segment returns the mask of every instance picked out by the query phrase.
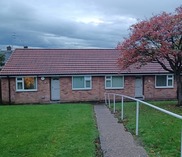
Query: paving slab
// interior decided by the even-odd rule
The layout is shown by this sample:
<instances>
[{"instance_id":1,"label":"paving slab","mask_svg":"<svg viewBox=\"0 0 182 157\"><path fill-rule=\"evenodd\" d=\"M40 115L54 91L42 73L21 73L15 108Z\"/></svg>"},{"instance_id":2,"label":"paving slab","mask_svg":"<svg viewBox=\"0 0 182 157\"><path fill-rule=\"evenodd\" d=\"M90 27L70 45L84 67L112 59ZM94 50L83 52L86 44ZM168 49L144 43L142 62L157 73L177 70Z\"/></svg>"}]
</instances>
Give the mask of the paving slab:
<instances>
[{"instance_id":1,"label":"paving slab","mask_svg":"<svg viewBox=\"0 0 182 157\"><path fill-rule=\"evenodd\" d=\"M97 124L100 135L101 148L105 157L148 157L148 156L144 148L138 145L137 144L134 139L130 132L125 131L125 128L122 123L118 123L118 121L110 111L105 105L102 105L98 104L100 105L94 105L94 109L97 121Z\"/></svg>"}]
</instances>

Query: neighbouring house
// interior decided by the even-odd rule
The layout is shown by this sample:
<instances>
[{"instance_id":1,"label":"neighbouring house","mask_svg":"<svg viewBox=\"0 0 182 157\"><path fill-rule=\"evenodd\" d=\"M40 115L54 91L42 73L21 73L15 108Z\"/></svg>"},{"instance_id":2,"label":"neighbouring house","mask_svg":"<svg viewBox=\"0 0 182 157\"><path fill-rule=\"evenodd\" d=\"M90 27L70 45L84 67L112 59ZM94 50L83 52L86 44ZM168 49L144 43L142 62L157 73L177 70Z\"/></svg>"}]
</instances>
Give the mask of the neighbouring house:
<instances>
[{"instance_id":1,"label":"neighbouring house","mask_svg":"<svg viewBox=\"0 0 182 157\"><path fill-rule=\"evenodd\" d=\"M1 81L1 91L2 102L7 104L32 103L48 103L56 101L61 102L70 102L93 101L104 101L104 92L111 92L128 95L129 96L146 99L176 99L176 86L173 75L162 69L162 67L157 63L150 63L140 69L132 67L126 70L121 70L117 64L117 60L120 54L119 50L113 49L16 49L13 53L8 61L1 71L0 73Z\"/></svg>"}]
</instances>

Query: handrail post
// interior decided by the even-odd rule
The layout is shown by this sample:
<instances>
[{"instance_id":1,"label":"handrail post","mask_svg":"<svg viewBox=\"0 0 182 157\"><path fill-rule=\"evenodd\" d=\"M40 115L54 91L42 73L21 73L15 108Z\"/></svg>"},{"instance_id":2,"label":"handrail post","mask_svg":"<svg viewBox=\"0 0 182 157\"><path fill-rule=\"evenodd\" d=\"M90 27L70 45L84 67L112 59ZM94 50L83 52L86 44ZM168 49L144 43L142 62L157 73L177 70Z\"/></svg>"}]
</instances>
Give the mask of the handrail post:
<instances>
[{"instance_id":1,"label":"handrail post","mask_svg":"<svg viewBox=\"0 0 182 157\"><path fill-rule=\"evenodd\" d=\"M138 129L139 125L138 127L139 117L139 101L137 101L136 110L136 134L138 137Z\"/></svg>"},{"instance_id":2,"label":"handrail post","mask_svg":"<svg viewBox=\"0 0 182 157\"><path fill-rule=\"evenodd\" d=\"M181 128L181 155L180 156L182 157L182 125Z\"/></svg>"},{"instance_id":3,"label":"handrail post","mask_svg":"<svg viewBox=\"0 0 182 157\"><path fill-rule=\"evenodd\" d=\"M110 102L110 94L108 94L108 98L109 104L109 109L111 107Z\"/></svg>"},{"instance_id":4,"label":"handrail post","mask_svg":"<svg viewBox=\"0 0 182 157\"><path fill-rule=\"evenodd\" d=\"M107 94L105 92L105 105L107 105Z\"/></svg>"},{"instance_id":5,"label":"handrail post","mask_svg":"<svg viewBox=\"0 0 182 157\"><path fill-rule=\"evenodd\" d=\"M123 95L121 98L121 117L122 121L124 116L123 115L124 110L123 112L123 104L124 106L123 101Z\"/></svg>"},{"instance_id":6,"label":"handrail post","mask_svg":"<svg viewBox=\"0 0 182 157\"><path fill-rule=\"evenodd\" d=\"M116 110L115 103L115 94L113 94L113 106L114 104L113 109L114 114L115 112L115 108Z\"/></svg>"}]
</instances>

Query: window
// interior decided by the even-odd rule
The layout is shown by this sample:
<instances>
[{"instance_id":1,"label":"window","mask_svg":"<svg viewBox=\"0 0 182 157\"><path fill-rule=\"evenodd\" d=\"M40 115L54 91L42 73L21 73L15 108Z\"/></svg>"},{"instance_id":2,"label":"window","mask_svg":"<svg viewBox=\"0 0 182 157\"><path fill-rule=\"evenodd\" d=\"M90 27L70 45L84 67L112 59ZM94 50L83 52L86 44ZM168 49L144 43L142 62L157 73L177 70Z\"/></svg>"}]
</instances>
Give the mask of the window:
<instances>
[{"instance_id":1,"label":"window","mask_svg":"<svg viewBox=\"0 0 182 157\"><path fill-rule=\"evenodd\" d=\"M106 76L105 79L105 88L108 89L120 89L124 88L124 81L123 76Z\"/></svg>"},{"instance_id":2,"label":"window","mask_svg":"<svg viewBox=\"0 0 182 157\"><path fill-rule=\"evenodd\" d=\"M83 89L91 89L91 76L73 76L72 79L72 89L76 90Z\"/></svg>"},{"instance_id":3,"label":"window","mask_svg":"<svg viewBox=\"0 0 182 157\"><path fill-rule=\"evenodd\" d=\"M174 78L173 75L157 75L156 77L156 81L155 85L156 83L156 88L172 88L173 86L173 82Z\"/></svg>"},{"instance_id":4,"label":"window","mask_svg":"<svg viewBox=\"0 0 182 157\"><path fill-rule=\"evenodd\" d=\"M35 77L17 77L16 80L16 91L36 91L37 89L37 78Z\"/></svg>"}]
</instances>

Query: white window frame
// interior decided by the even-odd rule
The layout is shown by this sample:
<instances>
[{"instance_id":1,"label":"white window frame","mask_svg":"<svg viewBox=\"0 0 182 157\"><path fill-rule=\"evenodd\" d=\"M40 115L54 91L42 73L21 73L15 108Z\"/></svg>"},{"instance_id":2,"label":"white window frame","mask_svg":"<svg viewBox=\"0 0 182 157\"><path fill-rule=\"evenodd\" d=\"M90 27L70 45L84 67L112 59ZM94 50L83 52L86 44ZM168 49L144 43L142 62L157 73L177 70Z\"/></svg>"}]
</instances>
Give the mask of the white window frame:
<instances>
[{"instance_id":1,"label":"white window frame","mask_svg":"<svg viewBox=\"0 0 182 157\"><path fill-rule=\"evenodd\" d=\"M16 77L16 91L19 92L23 92L28 91L26 92L33 91L37 91L37 77L35 76L18 76L20 77ZM30 77L35 78L35 82L36 80L35 84L36 88L34 89L25 89L24 84L24 78L27 78L25 77ZM18 89L18 83L21 83L22 85L22 89ZM22 80L17 80L20 79Z\"/></svg>"},{"instance_id":2,"label":"white window frame","mask_svg":"<svg viewBox=\"0 0 182 157\"><path fill-rule=\"evenodd\" d=\"M85 76L81 75L79 76L72 76L72 90L88 90L92 89L92 76ZM82 88L76 88L74 87L74 83L73 82L75 77L83 77L84 81L84 87ZM87 80L88 81L90 81L90 87L86 87Z\"/></svg>"},{"instance_id":3,"label":"white window frame","mask_svg":"<svg viewBox=\"0 0 182 157\"><path fill-rule=\"evenodd\" d=\"M124 81L124 76L118 76L112 75L109 75L105 76L105 89L124 89ZM121 77L122 79L122 84L123 86L121 87L112 87L113 82L112 84L113 78L114 77ZM112 81L110 82L111 86L109 87L107 87L107 81Z\"/></svg>"},{"instance_id":4,"label":"white window frame","mask_svg":"<svg viewBox=\"0 0 182 157\"><path fill-rule=\"evenodd\" d=\"M155 78L155 88L174 88L174 75L170 74L166 74L168 75L156 75ZM166 86L158 86L157 83L157 76L166 76ZM172 81L172 85L169 85L169 81Z\"/></svg>"}]
</instances>

